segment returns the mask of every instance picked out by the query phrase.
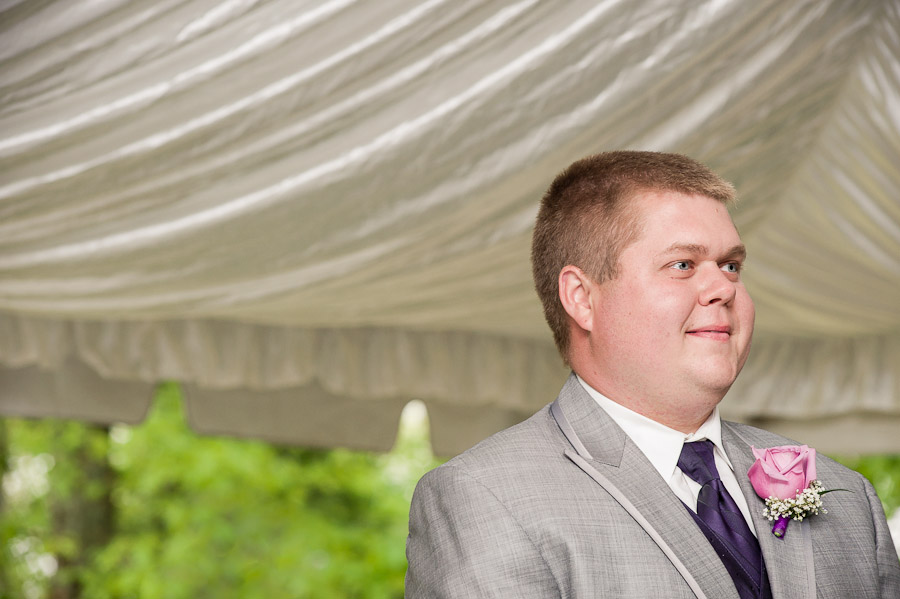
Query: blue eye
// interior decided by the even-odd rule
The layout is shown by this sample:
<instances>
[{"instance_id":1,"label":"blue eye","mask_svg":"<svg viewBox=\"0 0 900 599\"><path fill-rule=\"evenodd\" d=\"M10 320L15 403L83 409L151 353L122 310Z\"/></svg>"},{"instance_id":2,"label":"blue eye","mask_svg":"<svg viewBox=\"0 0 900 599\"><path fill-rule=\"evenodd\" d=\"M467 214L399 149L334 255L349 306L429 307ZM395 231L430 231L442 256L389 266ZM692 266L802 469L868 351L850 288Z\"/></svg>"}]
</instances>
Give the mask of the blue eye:
<instances>
[{"instance_id":1,"label":"blue eye","mask_svg":"<svg viewBox=\"0 0 900 599\"><path fill-rule=\"evenodd\" d=\"M673 263L671 267L677 270L681 270L684 271L689 270L691 264L687 261L679 261L674 263Z\"/></svg>"},{"instance_id":2,"label":"blue eye","mask_svg":"<svg viewBox=\"0 0 900 599\"><path fill-rule=\"evenodd\" d=\"M723 265L722 268L725 272L736 274L740 272L741 268L740 264L734 262L730 262Z\"/></svg>"}]
</instances>

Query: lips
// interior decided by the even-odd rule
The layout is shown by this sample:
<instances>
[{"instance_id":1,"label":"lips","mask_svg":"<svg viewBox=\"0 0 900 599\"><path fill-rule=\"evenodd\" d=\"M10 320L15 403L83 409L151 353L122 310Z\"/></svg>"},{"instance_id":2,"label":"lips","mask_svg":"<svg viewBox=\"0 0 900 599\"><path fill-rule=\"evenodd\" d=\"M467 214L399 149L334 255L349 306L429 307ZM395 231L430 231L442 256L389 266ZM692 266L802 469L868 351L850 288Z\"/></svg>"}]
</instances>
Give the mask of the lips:
<instances>
[{"instance_id":1,"label":"lips","mask_svg":"<svg viewBox=\"0 0 900 599\"><path fill-rule=\"evenodd\" d=\"M687 334L695 337L708 338L708 339L724 341L729 339L732 331L731 325L705 325L687 331Z\"/></svg>"}]
</instances>

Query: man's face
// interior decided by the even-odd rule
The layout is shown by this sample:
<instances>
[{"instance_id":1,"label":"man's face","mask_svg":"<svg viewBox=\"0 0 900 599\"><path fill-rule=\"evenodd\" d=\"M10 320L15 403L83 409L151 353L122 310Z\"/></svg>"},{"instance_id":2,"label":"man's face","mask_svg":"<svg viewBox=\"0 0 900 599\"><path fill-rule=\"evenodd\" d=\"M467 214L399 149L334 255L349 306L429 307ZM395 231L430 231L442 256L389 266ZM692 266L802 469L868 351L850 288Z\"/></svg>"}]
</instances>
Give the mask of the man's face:
<instances>
[{"instance_id":1,"label":"man's face","mask_svg":"<svg viewBox=\"0 0 900 599\"><path fill-rule=\"evenodd\" d=\"M740 273L744 258L744 248L724 204L710 198L669 192L646 192L636 199L633 207L643 215L643 234L621 254L618 277L597 286L590 340L591 362L601 391L651 417L654 410L665 412L704 406L718 401L733 383L748 357L754 320L754 306L742 282Z\"/></svg>"}]
</instances>

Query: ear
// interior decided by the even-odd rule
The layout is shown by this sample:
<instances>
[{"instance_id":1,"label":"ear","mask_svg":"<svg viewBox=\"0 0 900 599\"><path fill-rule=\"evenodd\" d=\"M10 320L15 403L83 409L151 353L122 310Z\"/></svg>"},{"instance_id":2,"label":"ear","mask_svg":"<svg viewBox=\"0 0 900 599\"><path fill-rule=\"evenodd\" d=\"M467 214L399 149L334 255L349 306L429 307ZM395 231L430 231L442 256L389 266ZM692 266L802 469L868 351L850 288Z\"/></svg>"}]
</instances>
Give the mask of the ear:
<instances>
[{"instance_id":1,"label":"ear","mask_svg":"<svg viewBox=\"0 0 900 599\"><path fill-rule=\"evenodd\" d=\"M579 268L573 265L566 265L560 272L558 281L559 295L562 305L567 313L583 331L591 331L593 326L593 305L591 301L591 293L595 292L596 286L590 278Z\"/></svg>"}]
</instances>

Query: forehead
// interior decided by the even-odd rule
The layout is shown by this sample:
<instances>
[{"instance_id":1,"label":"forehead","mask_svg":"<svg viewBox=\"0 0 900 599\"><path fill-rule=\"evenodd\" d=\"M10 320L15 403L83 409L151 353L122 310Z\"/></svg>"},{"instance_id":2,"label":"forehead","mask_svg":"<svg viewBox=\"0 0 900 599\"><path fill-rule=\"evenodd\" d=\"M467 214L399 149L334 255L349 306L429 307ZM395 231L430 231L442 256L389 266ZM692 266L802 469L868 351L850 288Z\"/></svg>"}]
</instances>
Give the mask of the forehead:
<instances>
[{"instance_id":1,"label":"forehead","mask_svg":"<svg viewBox=\"0 0 900 599\"><path fill-rule=\"evenodd\" d=\"M719 250L740 244L740 237L735 227L725 204L715 199L699 195L689 195L676 192L656 191L639 194L632 200L631 209L636 211L641 230L636 240L636 245L651 246L657 252L681 249L697 252Z\"/></svg>"}]
</instances>

